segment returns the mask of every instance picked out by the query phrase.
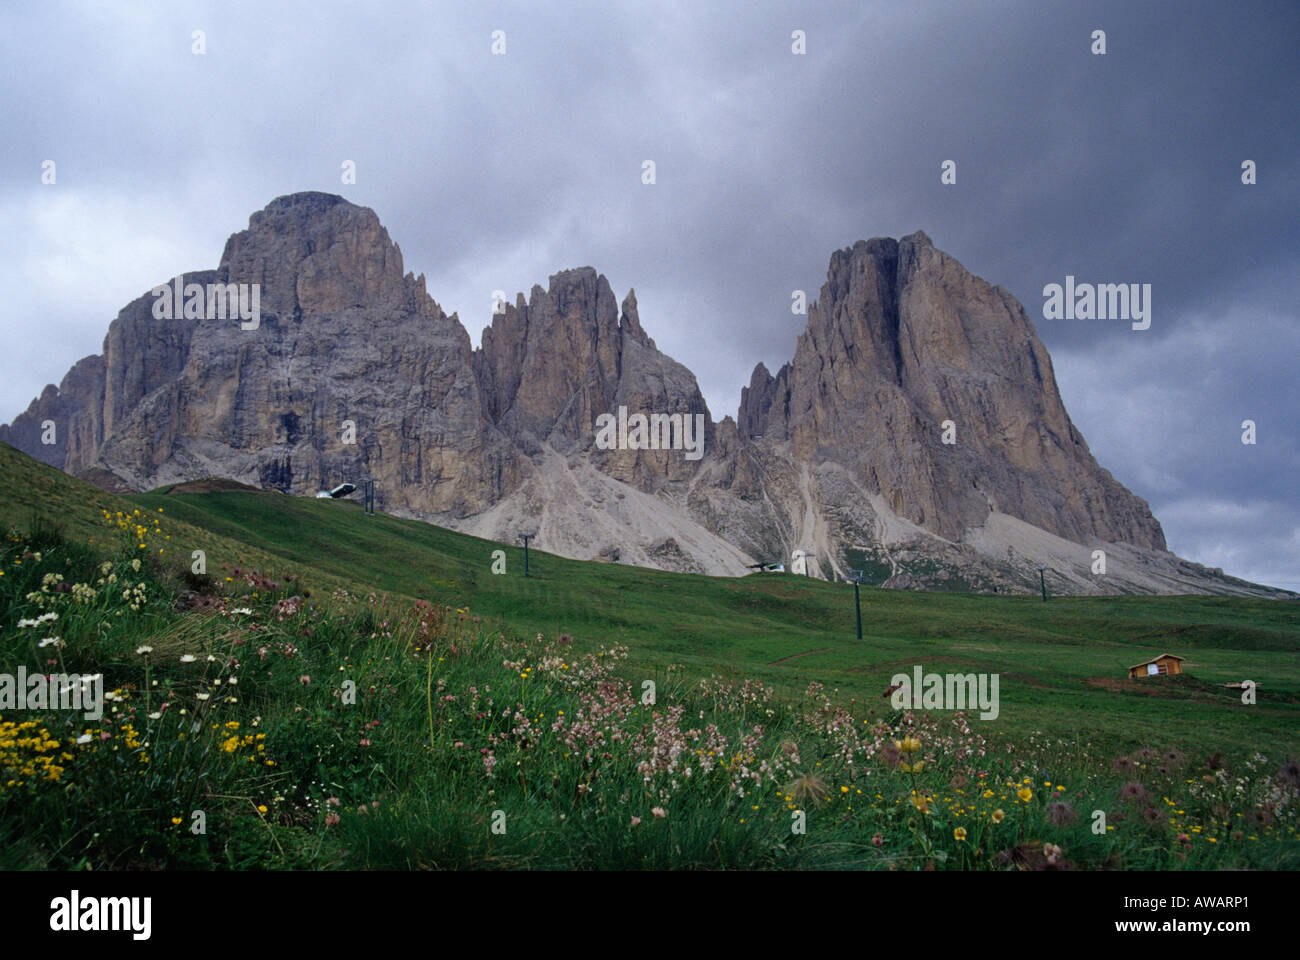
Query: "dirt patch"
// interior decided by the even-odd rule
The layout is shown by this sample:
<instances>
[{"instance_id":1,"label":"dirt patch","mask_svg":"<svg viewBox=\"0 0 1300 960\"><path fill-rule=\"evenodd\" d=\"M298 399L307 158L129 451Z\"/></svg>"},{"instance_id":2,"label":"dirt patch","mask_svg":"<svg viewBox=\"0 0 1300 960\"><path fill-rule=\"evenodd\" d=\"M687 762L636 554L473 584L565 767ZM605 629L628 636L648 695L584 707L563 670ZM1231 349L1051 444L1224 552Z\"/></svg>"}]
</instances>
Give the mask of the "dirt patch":
<instances>
[{"instance_id":1,"label":"dirt patch","mask_svg":"<svg viewBox=\"0 0 1300 960\"><path fill-rule=\"evenodd\" d=\"M192 494L229 491L261 492L258 488L235 481L223 478L209 478L176 484L166 491L166 495L177 494Z\"/></svg>"},{"instance_id":2,"label":"dirt patch","mask_svg":"<svg viewBox=\"0 0 1300 960\"><path fill-rule=\"evenodd\" d=\"M781 658L771 662L767 665L775 665L787 662L807 656L827 651L832 648L820 648L813 650L807 651Z\"/></svg>"},{"instance_id":3,"label":"dirt patch","mask_svg":"<svg viewBox=\"0 0 1300 960\"><path fill-rule=\"evenodd\" d=\"M1088 686L1104 689L1113 692L1123 692L1153 695L1168 695L1175 692L1167 688L1162 688L1157 680L1137 681L1127 678L1106 676L1088 678L1083 682Z\"/></svg>"},{"instance_id":4,"label":"dirt patch","mask_svg":"<svg viewBox=\"0 0 1300 960\"><path fill-rule=\"evenodd\" d=\"M1176 699L1192 702L1211 704L1222 704L1238 701L1239 693L1183 674L1176 677L1155 677L1133 680L1126 677L1109 676L1091 677L1083 681L1084 685L1116 693Z\"/></svg>"},{"instance_id":5,"label":"dirt patch","mask_svg":"<svg viewBox=\"0 0 1300 960\"><path fill-rule=\"evenodd\" d=\"M929 665L944 663L956 664L972 668L981 666L973 661L953 657L952 656L927 656L919 660L915 659L888 661L866 666L849 668L844 672L855 673L885 671L906 672L910 678L913 669L919 662L925 672L930 672ZM1001 670L996 671L1000 678L1012 679L1030 686L1050 689L1058 685L1043 680L1035 676ZM904 670L895 670L900 667ZM984 672L982 669L975 672Z\"/></svg>"},{"instance_id":6,"label":"dirt patch","mask_svg":"<svg viewBox=\"0 0 1300 960\"><path fill-rule=\"evenodd\" d=\"M81 479L106 492L118 495L124 495L132 492L130 488L119 478L114 474L101 468L91 468L76 475Z\"/></svg>"}]
</instances>

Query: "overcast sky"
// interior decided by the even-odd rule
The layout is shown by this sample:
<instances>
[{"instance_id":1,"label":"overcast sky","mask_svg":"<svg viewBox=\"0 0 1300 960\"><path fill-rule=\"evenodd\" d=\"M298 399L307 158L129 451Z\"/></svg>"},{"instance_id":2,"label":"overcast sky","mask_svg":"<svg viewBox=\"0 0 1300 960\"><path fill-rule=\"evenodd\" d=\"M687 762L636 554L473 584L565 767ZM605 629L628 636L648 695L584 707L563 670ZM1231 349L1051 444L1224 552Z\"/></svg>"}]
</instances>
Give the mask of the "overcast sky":
<instances>
[{"instance_id":1,"label":"overcast sky","mask_svg":"<svg viewBox=\"0 0 1300 960\"><path fill-rule=\"evenodd\" d=\"M1151 504L1175 553L1250 579L1300 588L1300 397L1298 96L1300 3L1078 2L876 3L337 3L8 3L0 12L0 165L0 287L5 295L0 421L9 421L81 356L99 352L108 324L125 303L180 272L216 267L226 238L277 195L324 190L373 208L445 311L458 313L476 345L491 316L491 291L522 292L561 269L591 264L607 276L619 298L635 286L643 325L662 349L695 371L715 419L734 412L756 361L775 369L791 358L804 318L790 314L791 290L817 295L831 252L861 239L925 230L937 246L1021 299L1052 355L1066 407L1102 465ZM1143 332L1123 321L1043 320L1043 287L1070 274L1082 281L1152 283L1153 323ZM940 184L942 161L956 161L956 185ZM1240 443L1244 419L1257 422L1257 444ZM1241 184L1242 161L1256 162L1258 184ZM1090 53L1096 29L1106 31L1106 55ZM42 161L53 159L57 183L42 185ZM806 55L792 53L792 31L806 32ZM656 184L642 184L642 161L656 162ZM356 162L357 183L341 183L343 161ZM494 30L505 31L506 54L492 55ZM206 54L192 53L194 30L205 31Z\"/></svg>"}]
</instances>

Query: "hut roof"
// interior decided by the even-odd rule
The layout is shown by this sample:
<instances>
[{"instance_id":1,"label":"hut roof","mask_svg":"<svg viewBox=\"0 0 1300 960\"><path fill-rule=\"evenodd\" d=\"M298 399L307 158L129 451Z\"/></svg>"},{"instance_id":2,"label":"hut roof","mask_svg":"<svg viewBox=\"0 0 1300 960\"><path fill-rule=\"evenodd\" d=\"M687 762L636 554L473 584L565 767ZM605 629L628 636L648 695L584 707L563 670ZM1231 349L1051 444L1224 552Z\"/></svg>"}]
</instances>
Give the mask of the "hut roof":
<instances>
[{"instance_id":1,"label":"hut roof","mask_svg":"<svg viewBox=\"0 0 1300 960\"><path fill-rule=\"evenodd\" d=\"M1165 658L1175 659L1184 662L1185 658L1166 653L1159 655L1148 660L1131 666L1127 669L1134 669L1138 667L1153 663Z\"/></svg>"}]
</instances>

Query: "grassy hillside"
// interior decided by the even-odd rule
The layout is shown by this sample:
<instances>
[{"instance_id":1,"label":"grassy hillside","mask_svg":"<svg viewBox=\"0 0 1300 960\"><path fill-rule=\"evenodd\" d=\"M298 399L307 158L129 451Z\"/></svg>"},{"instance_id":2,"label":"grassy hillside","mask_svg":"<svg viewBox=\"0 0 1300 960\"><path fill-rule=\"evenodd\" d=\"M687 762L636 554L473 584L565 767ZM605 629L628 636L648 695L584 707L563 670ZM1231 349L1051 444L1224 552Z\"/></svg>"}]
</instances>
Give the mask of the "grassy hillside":
<instances>
[{"instance_id":1,"label":"grassy hillside","mask_svg":"<svg viewBox=\"0 0 1300 960\"><path fill-rule=\"evenodd\" d=\"M315 568L369 590L467 607L519 633L571 634L584 650L603 643L626 644L630 666L652 676L671 662L684 665L690 674L757 678L789 694L816 680L875 707L894 673L921 664L946 672L999 673L1002 708L995 728L1115 740L1121 746L1160 740L1227 748L1255 738L1300 748L1300 604L1285 602L1206 597L1039 598L862 589L864 640L856 641L852 586L784 574L757 574L741 579L705 577L569 560L530 549L530 577L523 577L523 548L486 541L420 522L385 516L366 517L357 503L294 498L268 493L152 494L127 498L147 512L156 511L278 559L281 566ZM1167 651L1187 658L1181 681L1128 682L1127 667ZM1220 684L1247 679L1260 683L1260 703L1247 709ZM506 574L492 574L493 550L506 551Z\"/></svg>"},{"instance_id":2,"label":"grassy hillside","mask_svg":"<svg viewBox=\"0 0 1300 960\"><path fill-rule=\"evenodd\" d=\"M111 497L0 445L0 526L11 530L0 554L0 671L101 672L118 696L105 719L0 711L0 866L534 867L538 866L859 867L1295 867L1297 757L1300 746L1300 613L1296 603L1202 597L1039 599L862 589L864 640L854 639L853 587L780 574L711 578L568 560L533 550L525 579L522 549L388 516L365 517L357 504L234 490ZM896 711L881 695L893 676L920 664L929 672L1000 675L999 717L986 721L942 711ZM1166 651L1186 658L1184 677L1129 682L1126 667ZM1252 706L1221 684L1246 678L1262 684ZM206 551L208 576L190 571L193 550ZM189 830L196 809L212 824L207 834ZM791 834L790 818L808 814L808 833ZM1111 819L1101 835L1089 829L1098 809ZM494 550L506 551L506 573L493 573ZM657 701L642 700L645 680L657 683ZM496 811L512 825L498 835Z\"/></svg>"},{"instance_id":3,"label":"grassy hillside","mask_svg":"<svg viewBox=\"0 0 1300 960\"><path fill-rule=\"evenodd\" d=\"M78 480L29 457L7 444L0 442L0 529L29 529L38 518L58 527L71 539L89 544L104 545L113 533L102 522L103 513L131 512L137 505ZM250 545L168 517L166 539L151 545L151 554L161 550L169 562L188 561L193 550L203 550L213 565L241 562L278 575L291 574L280 559ZM320 589L330 590L350 583L323 571L298 563L295 571L310 575Z\"/></svg>"}]
</instances>

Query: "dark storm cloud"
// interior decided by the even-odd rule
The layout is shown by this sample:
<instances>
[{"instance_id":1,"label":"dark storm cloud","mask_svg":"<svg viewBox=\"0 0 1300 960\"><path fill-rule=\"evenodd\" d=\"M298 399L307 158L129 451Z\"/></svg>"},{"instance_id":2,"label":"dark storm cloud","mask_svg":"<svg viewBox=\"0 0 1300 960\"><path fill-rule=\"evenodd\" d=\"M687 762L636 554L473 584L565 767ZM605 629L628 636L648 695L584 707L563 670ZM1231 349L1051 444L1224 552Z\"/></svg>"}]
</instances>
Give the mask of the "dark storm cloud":
<instances>
[{"instance_id":1,"label":"dark storm cloud","mask_svg":"<svg viewBox=\"0 0 1300 960\"><path fill-rule=\"evenodd\" d=\"M1242 575L1300 584L1300 508L1295 504L1297 235L1296 34L1300 12L1294 3L1218 4L852 4L829 4L291 4L164 4L109 11L90 5L46 5L0 12L6 80L0 204L11 226L0 246L0 275L9 300L1 418L9 419L80 356L97 351L111 316L130 299L177 272L215 266L226 237L275 196L306 189L333 191L375 209L437 301L460 316L476 343L496 288L511 296L563 268L593 264L623 296L634 285L650 336L698 375L715 418L733 412L754 363L789 360L804 319L789 313L791 289L817 294L830 252L864 238L923 230L974 272L1013 291L1057 360L1065 403L1105 467L1153 504L1176 551ZM1043 321L1041 289L1071 273L1081 281L1152 283L1152 329L1135 333L1122 321ZM1259 444L1243 448L1238 425L1248 417L1260 422ZM40 162L58 161L58 185L40 186ZM1243 159L1259 163L1259 185L1240 184ZM1091 30L1106 30L1108 54L1089 54ZM940 185L939 164L957 161L957 185ZM808 54L792 56L790 32L806 30ZM490 33L506 31L507 55L490 55ZM190 53L192 30L206 30L207 55ZM357 185L340 184L342 161L357 162ZM641 184L641 161L656 161L657 184Z\"/></svg>"}]
</instances>

